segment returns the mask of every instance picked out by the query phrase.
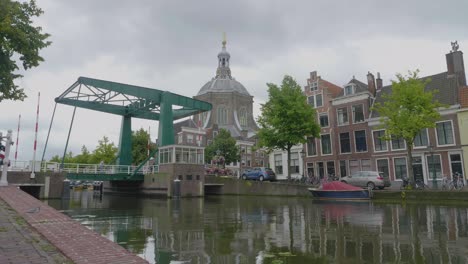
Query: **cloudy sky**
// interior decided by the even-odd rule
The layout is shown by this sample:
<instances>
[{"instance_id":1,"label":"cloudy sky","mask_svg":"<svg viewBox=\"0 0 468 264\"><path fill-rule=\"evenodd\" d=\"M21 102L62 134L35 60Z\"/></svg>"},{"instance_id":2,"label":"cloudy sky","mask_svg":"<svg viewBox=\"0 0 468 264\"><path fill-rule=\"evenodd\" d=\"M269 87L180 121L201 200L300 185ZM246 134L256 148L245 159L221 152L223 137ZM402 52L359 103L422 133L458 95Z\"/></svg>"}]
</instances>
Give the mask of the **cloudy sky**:
<instances>
[{"instance_id":1,"label":"cloudy sky","mask_svg":"<svg viewBox=\"0 0 468 264\"><path fill-rule=\"evenodd\" d=\"M0 131L13 130L15 141L18 115L22 116L18 150L18 160L32 159L37 92L41 91L41 98L37 158L41 158L54 105L54 98L58 96L81 76L101 79L160 89L191 97L214 76L217 65L217 53L221 50L222 33L226 32L233 76L245 86L254 98L255 117L259 115L260 104L267 100L266 82L279 83L285 74L292 75L301 85L305 85L310 72L315 70L325 79L342 86L353 76L366 83L366 72L379 72L387 85L396 73L420 68L422 76L446 71L445 55L450 49L450 42L458 39L461 50L468 50L468 0L448 0L443 2L430 0L392 0L330 1L326 0L304 1L244 0L234 1L212 0L207 1L101 0L64 1L60 0L37 0L37 4L46 12L35 22L51 35L52 45L41 52L45 62L35 69L29 70L18 84L24 88L29 97L23 102L1 102ZM77 154L83 144L93 150L99 139L106 135L117 144L121 119L117 116L77 109L68 149ZM58 105L45 158L63 153L72 114L73 106ZM134 120L133 129L150 127L153 141L157 136L157 122ZM16 147L11 148L13 156Z\"/></svg>"}]
</instances>

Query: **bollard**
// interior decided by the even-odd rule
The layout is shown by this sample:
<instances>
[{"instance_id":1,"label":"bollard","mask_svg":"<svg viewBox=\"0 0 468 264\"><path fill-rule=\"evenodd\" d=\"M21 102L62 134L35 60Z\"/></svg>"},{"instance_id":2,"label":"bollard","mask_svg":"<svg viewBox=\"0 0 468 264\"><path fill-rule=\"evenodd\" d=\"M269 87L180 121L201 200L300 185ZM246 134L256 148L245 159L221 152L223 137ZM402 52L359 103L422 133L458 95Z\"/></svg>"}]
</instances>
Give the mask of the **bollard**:
<instances>
[{"instance_id":1,"label":"bollard","mask_svg":"<svg viewBox=\"0 0 468 264\"><path fill-rule=\"evenodd\" d=\"M66 178L63 182L62 199L70 199L70 181L67 179Z\"/></svg>"}]
</instances>

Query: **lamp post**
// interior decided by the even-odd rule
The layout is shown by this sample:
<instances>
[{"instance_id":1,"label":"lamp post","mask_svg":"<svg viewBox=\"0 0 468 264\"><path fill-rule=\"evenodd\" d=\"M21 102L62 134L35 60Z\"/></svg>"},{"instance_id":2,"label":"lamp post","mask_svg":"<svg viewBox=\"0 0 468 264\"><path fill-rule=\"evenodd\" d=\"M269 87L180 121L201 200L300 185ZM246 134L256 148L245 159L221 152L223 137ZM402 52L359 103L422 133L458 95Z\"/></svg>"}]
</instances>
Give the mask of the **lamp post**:
<instances>
[{"instance_id":1,"label":"lamp post","mask_svg":"<svg viewBox=\"0 0 468 264\"><path fill-rule=\"evenodd\" d=\"M437 183L435 167L434 156L434 146L431 145L427 148L429 148L429 151L431 155L432 168L433 178L433 189L437 189Z\"/></svg>"}]
</instances>

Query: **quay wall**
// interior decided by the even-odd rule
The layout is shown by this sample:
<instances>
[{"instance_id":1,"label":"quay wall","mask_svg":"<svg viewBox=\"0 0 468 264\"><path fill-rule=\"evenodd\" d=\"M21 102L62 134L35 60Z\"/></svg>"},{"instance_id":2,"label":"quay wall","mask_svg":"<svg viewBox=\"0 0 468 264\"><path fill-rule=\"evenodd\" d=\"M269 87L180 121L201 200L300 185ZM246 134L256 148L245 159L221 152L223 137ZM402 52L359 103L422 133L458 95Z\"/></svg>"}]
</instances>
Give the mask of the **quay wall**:
<instances>
[{"instance_id":1,"label":"quay wall","mask_svg":"<svg viewBox=\"0 0 468 264\"><path fill-rule=\"evenodd\" d=\"M55 199L62 198L64 187L65 173L53 172L35 172L35 178L31 180L31 172L22 171L12 171L7 173L7 178L9 185L18 186L25 191L29 193L37 198L42 199Z\"/></svg>"}]
</instances>

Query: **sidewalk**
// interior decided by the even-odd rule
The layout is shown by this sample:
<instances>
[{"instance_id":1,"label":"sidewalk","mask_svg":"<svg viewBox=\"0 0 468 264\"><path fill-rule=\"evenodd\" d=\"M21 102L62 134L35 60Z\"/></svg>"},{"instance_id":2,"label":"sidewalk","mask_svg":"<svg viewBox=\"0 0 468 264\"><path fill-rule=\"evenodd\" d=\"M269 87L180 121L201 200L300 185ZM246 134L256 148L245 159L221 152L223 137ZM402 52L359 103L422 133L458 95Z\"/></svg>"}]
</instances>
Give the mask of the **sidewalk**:
<instances>
[{"instance_id":1,"label":"sidewalk","mask_svg":"<svg viewBox=\"0 0 468 264\"><path fill-rule=\"evenodd\" d=\"M75 221L22 191L14 187L0 187L0 263L118 263L148 263L145 260L131 253L122 247L81 225Z\"/></svg>"}]
</instances>

